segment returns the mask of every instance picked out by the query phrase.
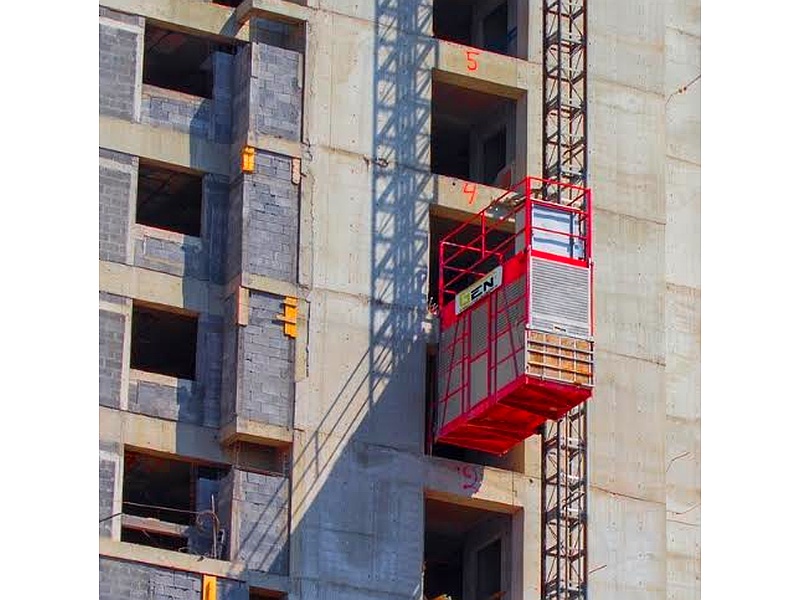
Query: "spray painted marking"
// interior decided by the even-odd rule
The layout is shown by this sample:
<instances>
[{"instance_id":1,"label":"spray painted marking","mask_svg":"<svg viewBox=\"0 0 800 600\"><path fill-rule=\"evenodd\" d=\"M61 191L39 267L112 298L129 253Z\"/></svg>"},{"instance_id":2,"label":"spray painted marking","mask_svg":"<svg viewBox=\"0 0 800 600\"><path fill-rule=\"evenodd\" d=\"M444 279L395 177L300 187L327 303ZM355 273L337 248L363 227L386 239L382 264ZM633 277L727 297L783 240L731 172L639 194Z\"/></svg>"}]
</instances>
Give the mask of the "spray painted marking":
<instances>
[{"instance_id":1,"label":"spray painted marking","mask_svg":"<svg viewBox=\"0 0 800 600\"><path fill-rule=\"evenodd\" d=\"M484 297L496 290L502 282L502 265L501 265L461 292L456 297L456 303L455 312L459 314Z\"/></svg>"},{"instance_id":2,"label":"spray painted marking","mask_svg":"<svg viewBox=\"0 0 800 600\"><path fill-rule=\"evenodd\" d=\"M476 71L478 68L478 62L475 58L480 55L480 51L472 50L465 51L467 66L468 71Z\"/></svg>"},{"instance_id":3,"label":"spray painted marking","mask_svg":"<svg viewBox=\"0 0 800 600\"><path fill-rule=\"evenodd\" d=\"M464 466L458 468L459 473L463 476L464 480L462 483L462 489L471 491L472 492L477 492L480 487L479 475L477 469L473 466Z\"/></svg>"},{"instance_id":4,"label":"spray painted marking","mask_svg":"<svg viewBox=\"0 0 800 600\"><path fill-rule=\"evenodd\" d=\"M475 197L477 190L476 183L469 183L465 182L463 188L463 193L469 197L468 204L471 205L475 201Z\"/></svg>"}]
</instances>

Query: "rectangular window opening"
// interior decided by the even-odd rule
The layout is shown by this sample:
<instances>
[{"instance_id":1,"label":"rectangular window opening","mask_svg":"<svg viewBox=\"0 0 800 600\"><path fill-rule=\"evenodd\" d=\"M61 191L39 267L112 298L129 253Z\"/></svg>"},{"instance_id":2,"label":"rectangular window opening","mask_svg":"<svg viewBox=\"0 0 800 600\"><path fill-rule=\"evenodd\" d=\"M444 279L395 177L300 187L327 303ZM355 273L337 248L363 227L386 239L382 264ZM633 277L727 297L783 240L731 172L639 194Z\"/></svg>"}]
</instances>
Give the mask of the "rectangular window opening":
<instances>
[{"instance_id":1,"label":"rectangular window opening","mask_svg":"<svg viewBox=\"0 0 800 600\"><path fill-rule=\"evenodd\" d=\"M220 498L222 481L229 473L229 467L203 464L147 454L128 449L124 456L122 541L219 558L224 555L223 551L227 534L226 525L230 520L223 513L224 502Z\"/></svg>"},{"instance_id":2,"label":"rectangular window opening","mask_svg":"<svg viewBox=\"0 0 800 600\"><path fill-rule=\"evenodd\" d=\"M479 600L497 600L508 595L508 590L504 588L510 580L508 571L511 563L502 553L502 536L510 531L511 519L509 515L434 499L425 498L424 563L423 585L425 598L432 599L447 597L457 600L472 598Z\"/></svg>"},{"instance_id":3,"label":"rectangular window opening","mask_svg":"<svg viewBox=\"0 0 800 600\"><path fill-rule=\"evenodd\" d=\"M511 177L515 158L517 101L506 97L461 87L434 79L432 92L430 168L431 172L497 187L506 188L512 185Z\"/></svg>"},{"instance_id":4,"label":"rectangular window opening","mask_svg":"<svg viewBox=\"0 0 800 600\"><path fill-rule=\"evenodd\" d=\"M433 33L436 38L477 48L504 55L525 58L525 54L518 41L518 28L515 16L519 10L527 10L527 2L515 0L510 4L505 0L433 0Z\"/></svg>"},{"instance_id":5,"label":"rectangular window opening","mask_svg":"<svg viewBox=\"0 0 800 600\"><path fill-rule=\"evenodd\" d=\"M425 449L427 454L461 461L477 465L491 466L519 472L524 472L524 443L519 444L503 456L499 457L487 453L455 446L435 443L434 436L436 428L436 406L439 390L439 367L438 346L430 345L427 350L425 368L426 387L425 408L426 438ZM440 261L439 244L444 237L463 225L463 223L473 215L463 214L463 221L431 213L429 217L429 305L438 310L438 291L440 272ZM480 229L478 225L468 224L451 241L466 245L478 238ZM490 246L495 247L506 242L511 243L515 232L498 229L487 236L487 242ZM448 264L454 268L463 269L468 268L476 258L467 251ZM457 286L464 290L477 280L478 276L468 275ZM485 269L490 270L499 264L490 259L486 262Z\"/></svg>"},{"instance_id":6,"label":"rectangular window opening","mask_svg":"<svg viewBox=\"0 0 800 600\"><path fill-rule=\"evenodd\" d=\"M214 52L236 53L237 45L188 34L156 26L148 23L145 29L143 80L145 84L205 98L212 98L213 86L213 63L212 56Z\"/></svg>"},{"instance_id":7,"label":"rectangular window opening","mask_svg":"<svg viewBox=\"0 0 800 600\"><path fill-rule=\"evenodd\" d=\"M195 369L197 338L197 316L159 308L152 305L134 302L132 321L132 334L130 367L134 369L190 380L195 380Z\"/></svg>"},{"instance_id":8,"label":"rectangular window opening","mask_svg":"<svg viewBox=\"0 0 800 600\"><path fill-rule=\"evenodd\" d=\"M201 237L202 215L202 175L195 173L140 161L137 183L136 223L195 237Z\"/></svg>"}]
</instances>

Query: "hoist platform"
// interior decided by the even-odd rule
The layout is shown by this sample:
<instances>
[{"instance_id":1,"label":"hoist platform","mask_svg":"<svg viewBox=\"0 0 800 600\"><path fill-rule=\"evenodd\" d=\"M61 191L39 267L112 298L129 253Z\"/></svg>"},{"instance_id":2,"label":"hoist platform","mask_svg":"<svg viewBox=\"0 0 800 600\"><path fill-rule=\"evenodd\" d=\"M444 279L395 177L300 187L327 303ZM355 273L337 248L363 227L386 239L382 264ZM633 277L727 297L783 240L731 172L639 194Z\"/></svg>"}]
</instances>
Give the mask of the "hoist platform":
<instances>
[{"instance_id":1,"label":"hoist platform","mask_svg":"<svg viewBox=\"0 0 800 600\"><path fill-rule=\"evenodd\" d=\"M441 319L434 429L434 441L501 455L532 434L548 419L556 420L591 396L594 380L594 358L592 288L593 284L591 190L534 177L526 177L441 240L439 247L439 302ZM563 196L545 193L557 186L570 187L570 204L558 204L542 199Z\"/></svg>"}]
</instances>

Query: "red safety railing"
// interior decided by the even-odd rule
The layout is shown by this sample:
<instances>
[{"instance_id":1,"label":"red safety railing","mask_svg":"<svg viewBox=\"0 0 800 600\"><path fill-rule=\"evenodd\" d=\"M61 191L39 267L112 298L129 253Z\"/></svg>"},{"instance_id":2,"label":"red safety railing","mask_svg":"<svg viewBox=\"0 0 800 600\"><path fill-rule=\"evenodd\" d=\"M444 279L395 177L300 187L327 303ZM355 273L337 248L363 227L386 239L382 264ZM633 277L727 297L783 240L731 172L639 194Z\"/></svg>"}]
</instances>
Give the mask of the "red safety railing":
<instances>
[{"instance_id":1,"label":"red safety railing","mask_svg":"<svg viewBox=\"0 0 800 600\"><path fill-rule=\"evenodd\" d=\"M483 209L442 239L439 246L439 281L438 300L440 309L444 308L459 292L520 252L529 252L562 261L588 265L592 257L591 189L541 178L529 176L517 183ZM555 238L564 237L567 247L583 249L578 256L564 256L531 248L536 231ZM562 231L542 226L534 222L534 207L569 214L573 225L570 231ZM546 201L541 199L543 187L548 190L548 198L557 197L561 202ZM472 227L480 228L476 235L468 236Z\"/></svg>"}]
</instances>

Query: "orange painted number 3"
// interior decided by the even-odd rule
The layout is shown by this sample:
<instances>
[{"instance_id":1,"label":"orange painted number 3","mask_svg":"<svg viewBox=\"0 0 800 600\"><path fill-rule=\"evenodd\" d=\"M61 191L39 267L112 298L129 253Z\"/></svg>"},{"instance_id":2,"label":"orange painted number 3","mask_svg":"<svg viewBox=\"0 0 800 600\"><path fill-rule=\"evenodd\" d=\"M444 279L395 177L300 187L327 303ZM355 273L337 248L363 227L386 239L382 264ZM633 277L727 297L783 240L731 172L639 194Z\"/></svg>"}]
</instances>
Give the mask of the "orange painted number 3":
<instances>
[{"instance_id":1,"label":"orange painted number 3","mask_svg":"<svg viewBox=\"0 0 800 600\"><path fill-rule=\"evenodd\" d=\"M476 58L481 52L473 50L465 51L467 63L467 69L470 71L476 71L478 68L478 63Z\"/></svg>"}]
</instances>

